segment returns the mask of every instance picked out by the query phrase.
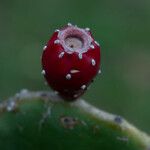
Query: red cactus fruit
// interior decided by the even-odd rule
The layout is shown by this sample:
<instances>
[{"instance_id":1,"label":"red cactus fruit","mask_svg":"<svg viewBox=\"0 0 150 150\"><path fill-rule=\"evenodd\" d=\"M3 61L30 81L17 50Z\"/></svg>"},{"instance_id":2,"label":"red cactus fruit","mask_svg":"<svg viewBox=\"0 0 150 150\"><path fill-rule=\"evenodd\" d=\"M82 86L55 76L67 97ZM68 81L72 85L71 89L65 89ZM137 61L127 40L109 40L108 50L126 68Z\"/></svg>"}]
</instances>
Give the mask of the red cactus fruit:
<instances>
[{"instance_id":1,"label":"red cactus fruit","mask_svg":"<svg viewBox=\"0 0 150 150\"><path fill-rule=\"evenodd\" d=\"M43 49L42 62L42 69L43 67L42 73L46 79L51 88L58 92L65 100L71 101L76 99L80 97L86 90L89 85L97 74L98 73L100 73L100 48L99 44L95 41L91 33L89 28L87 28L83 29L76 26L74 26L68 23L68 25L64 27L59 30L56 30L48 42L46 46L45 45Z\"/></svg>"}]
</instances>

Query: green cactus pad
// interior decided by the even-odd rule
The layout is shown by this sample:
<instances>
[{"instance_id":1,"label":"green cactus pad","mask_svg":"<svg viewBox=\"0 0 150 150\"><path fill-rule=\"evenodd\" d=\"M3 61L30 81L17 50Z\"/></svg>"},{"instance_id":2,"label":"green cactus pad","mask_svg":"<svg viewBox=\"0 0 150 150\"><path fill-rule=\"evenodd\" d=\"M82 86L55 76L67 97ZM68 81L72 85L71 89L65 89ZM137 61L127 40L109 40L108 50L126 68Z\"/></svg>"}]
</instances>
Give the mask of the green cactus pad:
<instances>
[{"instance_id":1,"label":"green cactus pad","mask_svg":"<svg viewBox=\"0 0 150 150\"><path fill-rule=\"evenodd\" d=\"M8 100L1 103L0 106L0 150L28 150L26 149L44 150L48 149L55 150L99 150L97 149L105 150L150 150L150 137L144 133L140 131L121 117L107 113L94 107L87 103L83 100L79 100L72 103L68 103L61 100L58 96L53 93L45 92L31 92L24 90L17 94Z\"/></svg>"}]
</instances>

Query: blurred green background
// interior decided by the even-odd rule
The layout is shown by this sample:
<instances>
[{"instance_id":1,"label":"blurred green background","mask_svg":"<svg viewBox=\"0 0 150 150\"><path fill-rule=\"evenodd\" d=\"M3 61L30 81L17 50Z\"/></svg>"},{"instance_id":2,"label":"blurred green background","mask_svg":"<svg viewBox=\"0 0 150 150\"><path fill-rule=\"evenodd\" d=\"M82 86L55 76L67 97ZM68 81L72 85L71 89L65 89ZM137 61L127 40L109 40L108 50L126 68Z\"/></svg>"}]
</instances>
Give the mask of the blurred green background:
<instances>
[{"instance_id":1,"label":"blurred green background","mask_svg":"<svg viewBox=\"0 0 150 150\"><path fill-rule=\"evenodd\" d=\"M20 89L25 88L32 90L49 90L49 88L44 85L44 80L41 74L41 65L40 58L43 47L55 29L60 27L69 22L76 24L81 27L90 27L96 40L100 42L101 46L102 60L102 74L98 76L88 92L83 97L92 104L103 109L113 113L119 114L126 118L141 129L150 133L149 125L150 126L150 0L115 0L111 1L105 0L53 0L0 0L0 99L2 100L7 98L20 90Z\"/></svg>"}]
</instances>

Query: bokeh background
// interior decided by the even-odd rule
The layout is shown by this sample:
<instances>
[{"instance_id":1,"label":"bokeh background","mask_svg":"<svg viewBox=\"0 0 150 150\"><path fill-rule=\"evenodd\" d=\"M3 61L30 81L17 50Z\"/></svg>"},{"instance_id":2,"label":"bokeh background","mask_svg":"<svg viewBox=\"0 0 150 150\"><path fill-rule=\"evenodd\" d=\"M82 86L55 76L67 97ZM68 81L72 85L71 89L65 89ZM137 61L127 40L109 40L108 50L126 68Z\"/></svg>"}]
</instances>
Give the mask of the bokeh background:
<instances>
[{"instance_id":1,"label":"bokeh background","mask_svg":"<svg viewBox=\"0 0 150 150\"><path fill-rule=\"evenodd\" d=\"M32 90L49 90L49 88L44 85L44 80L41 74L41 64L40 59L43 47L55 29L60 27L70 22L81 27L90 27L97 41L99 41L101 45L102 61L102 74L98 76L88 92L83 97L89 102L96 106L113 113L121 115L140 128L150 134L150 54L150 0L92 0L8 0L0 0L0 99L3 100L24 88Z\"/></svg>"}]
</instances>

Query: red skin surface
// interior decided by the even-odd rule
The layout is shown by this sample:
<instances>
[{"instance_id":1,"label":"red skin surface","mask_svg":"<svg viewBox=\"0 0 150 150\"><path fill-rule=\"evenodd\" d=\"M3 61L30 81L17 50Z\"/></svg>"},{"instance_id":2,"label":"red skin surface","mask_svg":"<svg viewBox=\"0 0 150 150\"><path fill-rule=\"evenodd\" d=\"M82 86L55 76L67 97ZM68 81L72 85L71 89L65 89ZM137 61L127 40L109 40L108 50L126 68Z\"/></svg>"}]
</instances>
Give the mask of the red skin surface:
<instances>
[{"instance_id":1,"label":"red skin surface","mask_svg":"<svg viewBox=\"0 0 150 150\"><path fill-rule=\"evenodd\" d=\"M100 68L100 47L94 41L93 37L92 37L90 32L88 32L88 35L91 36L92 40L92 45L94 45L94 49L93 49L89 47L87 52L82 53L82 59L79 59L78 52L76 52L76 51L71 54L68 53L64 51L64 47L60 44L55 44L54 41L59 39L58 38L58 32L55 32L50 39L47 44L47 48L43 51L42 60L42 67L44 71L45 69L45 74L44 76L48 83L51 88L59 93L64 99L65 100L71 101L76 99L80 97L86 90L88 86L91 82L92 80L97 74ZM63 57L61 58L58 57L61 52L65 52ZM66 77L67 74L71 74L71 79L67 80ZM70 70L77 70L80 72L75 73L71 73ZM95 65L92 65L91 60L92 59L94 59L96 63ZM82 85L86 85L86 88L84 89L81 88ZM60 29L63 30L67 29L67 27Z\"/></svg>"}]
</instances>

